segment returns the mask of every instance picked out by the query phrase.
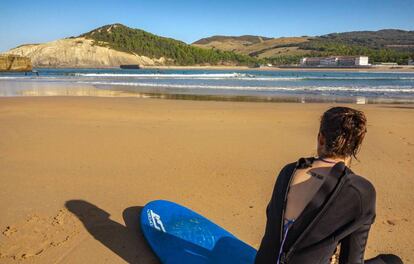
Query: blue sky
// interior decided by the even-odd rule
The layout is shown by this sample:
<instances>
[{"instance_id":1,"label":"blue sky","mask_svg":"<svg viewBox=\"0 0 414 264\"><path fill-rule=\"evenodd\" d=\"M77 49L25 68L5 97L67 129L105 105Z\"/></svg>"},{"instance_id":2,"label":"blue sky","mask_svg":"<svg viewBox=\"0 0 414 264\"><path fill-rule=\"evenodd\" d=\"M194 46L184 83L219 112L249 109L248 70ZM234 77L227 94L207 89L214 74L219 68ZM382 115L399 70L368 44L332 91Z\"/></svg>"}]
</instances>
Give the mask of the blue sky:
<instances>
[{"instance_id":1,"label":"blue sky","mask_svg":"<svg viewBox=\"0 0 414 264\"><path fill-rule=\"evenodd\" d=\"M274 37L286 36L319 35L334 32L361 30L374 30L386 28L396 28L410 30L414 30L414 0L287 0L283 1L255 0L145 0L94 0L88 1L73 0L69 1L63 0L48 1L38 0L34 1L18 0L0 0L0 52L24 43L39 43L70 36L75 36L103 25L119 22L131 27L143 29L159 35L175 38L190 43L203 37L214 35L239 35L250 34Z\"/></svg>"}]
</instances>

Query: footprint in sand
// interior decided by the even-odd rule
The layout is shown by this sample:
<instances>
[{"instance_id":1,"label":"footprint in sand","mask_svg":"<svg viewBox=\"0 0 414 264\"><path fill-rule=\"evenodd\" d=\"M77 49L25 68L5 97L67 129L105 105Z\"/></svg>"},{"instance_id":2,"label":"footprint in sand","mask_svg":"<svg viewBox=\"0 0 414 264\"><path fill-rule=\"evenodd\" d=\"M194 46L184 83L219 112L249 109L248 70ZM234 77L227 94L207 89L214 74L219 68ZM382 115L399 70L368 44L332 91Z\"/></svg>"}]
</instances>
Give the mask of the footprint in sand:
<instances>
[{"instance_id":1,"label":"footprint in sand","mask_svg":"<svg viewBox=\"0 0 414 264\"><path fill-rule=\"evenodd\" d=\"M406 218L394 218L392 219L388 219L383 221L383 224L390 226L395 226L401 224L405 222L409 222L410 221Z\"/></svg>"},{"instance_id":2,"label":"footprint in sand","mask_svg":"<svg viewBox=\"0 0 414 264\"><path fill-rule=\"evenodd\" d=\"M4 236L9 237L18 230L16 228L11 226L7 226L5 230L2 232Z\"/></svg>"},{"instance_id":3,"label":"footprint in sand","mask_svg":"<svg viewBox=\"0 0 414 264\"><path fill-rule=\"evenodd\" d=\"M80 224L76 217L71 214L68 210L62 209L54 217L42 217L37 215L33 215L29 217L23 222L8 226L1 231L0 240L0 260L4 258L10 258L16 260L24 260L41 254L50 248L59 246L68 241L79 232Z\"/></svg>"},{"instance_id":4,"label":"footprint in sand","mask_svg":"<svg viewBox=\"0 0 414 264\"><path fill-rule=\"evenodd\" d=\"M414 144L409 141L406 137L400 137L400 141L401 139L406 145L410 146L414 146Z\"/></svg>"}]
</instances>

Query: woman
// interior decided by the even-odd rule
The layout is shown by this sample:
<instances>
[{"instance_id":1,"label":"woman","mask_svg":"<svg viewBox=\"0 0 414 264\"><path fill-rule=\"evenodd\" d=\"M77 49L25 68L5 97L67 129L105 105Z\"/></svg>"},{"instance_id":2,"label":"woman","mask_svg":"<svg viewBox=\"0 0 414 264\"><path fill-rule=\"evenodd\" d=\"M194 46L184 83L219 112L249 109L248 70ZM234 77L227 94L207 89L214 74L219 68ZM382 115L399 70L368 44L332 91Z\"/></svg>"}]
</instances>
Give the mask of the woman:
<instances>
[{"instance_id":1,"label":"woman","mask_svg":"<svg viewBox=\"0 0 414 264\"><path fill-rule=\"evenodd\" d=\"M375 200L376 194L373 185L366 179L353 173L349 168L351 158L356 156L366 133L366 118L363 112L346 107L334 107L325 112L321 119L320 128L317 140L317 149L318 157L302 158L297 162L286 165L281 171L277 179L271 200L267 208L267 221L265 233L256 257L256 263L329 264L338 244L340 245L339 264L351 264L364 263L364 254L369 230L375 218ZM365 261L370 264L397 263L403 263L398 257L393 255L380 255L373 259Z\"/></svg>"}]
</instances>

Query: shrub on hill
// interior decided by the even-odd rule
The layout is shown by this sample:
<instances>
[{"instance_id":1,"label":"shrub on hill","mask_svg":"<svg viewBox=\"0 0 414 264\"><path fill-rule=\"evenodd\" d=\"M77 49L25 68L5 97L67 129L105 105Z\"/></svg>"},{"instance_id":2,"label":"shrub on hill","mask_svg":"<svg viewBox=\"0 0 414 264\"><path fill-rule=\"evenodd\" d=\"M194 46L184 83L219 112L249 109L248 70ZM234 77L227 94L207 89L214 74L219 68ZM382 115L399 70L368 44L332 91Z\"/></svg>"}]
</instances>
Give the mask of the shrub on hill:
<instances>
[{"instance_id":1,"label":"shrub on hill","mask_svg":"<svg viewBox=\"0 0 414 264\"><path fill-rule=\"evenodd\" d=\"M129 28L120 24L114 24L105 26L84 34L79 37L83 37L93 39L97 45L105 45L117 50L145 56L152 58L156 58L165 57L170 64L181 65L216 65L221 64L244 65L250 65L255 63L256 59L245 55L237 54L233 52L210 49L205 49L192 46L177 40L158 36L142 30Z\"/></svg>"}]
</instances>

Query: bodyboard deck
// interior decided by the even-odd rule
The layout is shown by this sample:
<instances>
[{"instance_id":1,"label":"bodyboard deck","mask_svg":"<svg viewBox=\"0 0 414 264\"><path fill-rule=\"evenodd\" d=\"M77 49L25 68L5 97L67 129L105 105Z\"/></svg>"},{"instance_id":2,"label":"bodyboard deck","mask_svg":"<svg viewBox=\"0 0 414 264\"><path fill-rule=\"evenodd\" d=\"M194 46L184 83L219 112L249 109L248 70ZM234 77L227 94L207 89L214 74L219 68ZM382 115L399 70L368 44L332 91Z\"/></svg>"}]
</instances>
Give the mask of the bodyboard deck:
<instances>
[{"instance_id":1,"label":"bodyboard deck","mask_svg":"<svg viewBox=\"0 0 414 264\"><path fill-rule=\"evenodd\" d=\"M254 263L254 259L256 254L256 250L216 224L204 217L187 208L172 202L161 200L157 200L149 203L141 210L141 229L145 237L151 248L158 257L162 263L174 264L183 263L205 264L206 263L238 263L249 264Z\"/></svg>"}]
</instances>

